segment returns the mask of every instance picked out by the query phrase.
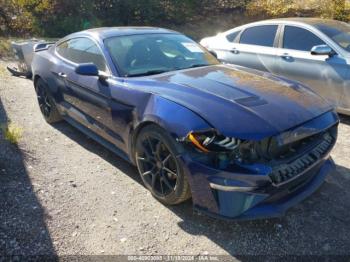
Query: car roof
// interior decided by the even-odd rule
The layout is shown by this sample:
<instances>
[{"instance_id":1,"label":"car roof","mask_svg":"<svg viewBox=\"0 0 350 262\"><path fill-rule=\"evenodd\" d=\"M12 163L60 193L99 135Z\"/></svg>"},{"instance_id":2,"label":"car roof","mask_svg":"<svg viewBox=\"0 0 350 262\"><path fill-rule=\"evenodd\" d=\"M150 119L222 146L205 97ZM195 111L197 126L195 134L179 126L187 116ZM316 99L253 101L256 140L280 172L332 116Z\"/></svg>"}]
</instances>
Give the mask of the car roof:
<instances>
[{"instance_id":1,"label":"car roof","mask_svg":"<svg viewBox=\"0 0 350 262\"><path fill-rule=\"evenodd\" d=\"M240 26L240 27L244 27L254 25L264 24L279 23L277 24L283 23L298 24L302 24L312 26L319 24L323 24L332 26L336 25L340 23L345 23L340 21L330 19L326 19L309 17L291 17L289 18L280 18L264 20L259 21Z\"/></svg>"},{"instance_id":2,"label":"car roof","mask_svg":"<svg viewBox=\"0 0 350 262\"><path fill-rule=\"evenodd\" d=\"M178 32L171 30L162 28L154 27L138 27L127 26L123 27L107 27L95 28L86 30L71 34L69 37L76 37L86 35L91 35L98 38L103 39L110 38L110 37L127 35L144 34L166 33L178 33Z\"/></svg>"},{"instance_id":3,"label":"car roof","mask_svg":"<svg viewBox=\"0 0 350 262\"><path fill-rule=\"evenodd\" d=\"M298 22L307 24L312 25L322 23L324 23L333 22L337 20L326 19L310 17L291 17L289 18L280 18L265 20L266 21L271 21L288 22Z\"/></svg>"}]
</instances>

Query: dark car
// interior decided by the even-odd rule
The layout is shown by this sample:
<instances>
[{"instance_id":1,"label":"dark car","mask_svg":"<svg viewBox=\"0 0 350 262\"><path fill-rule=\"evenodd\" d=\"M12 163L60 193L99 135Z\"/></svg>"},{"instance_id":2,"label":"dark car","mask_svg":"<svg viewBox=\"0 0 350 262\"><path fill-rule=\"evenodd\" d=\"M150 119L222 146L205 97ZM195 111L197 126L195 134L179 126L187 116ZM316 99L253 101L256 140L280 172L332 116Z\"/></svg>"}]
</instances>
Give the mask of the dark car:
<instances>
[{"instance_id":1,"label":"dark car","mask_svg":"<svg viewBox=\"0 0 350 262\"><path fill-rule=\"evenodd\" d=\"M195 208L212 215L240 219L277 216L315 191L321 184L334 165L328 154L336 141L338 118L332 107L320 97L302 85L270 74L235 66L219 64L215 57L189 38L177 32L158 28L138 27L102 28L84 31L67 36L45 50L41 49L35 54L32 65L35 88L42 113L49 124L63 119L125 159L136 165L145 185L160 202L171 205L180 203L192 197Z\"/></svg>"}]
</instances>

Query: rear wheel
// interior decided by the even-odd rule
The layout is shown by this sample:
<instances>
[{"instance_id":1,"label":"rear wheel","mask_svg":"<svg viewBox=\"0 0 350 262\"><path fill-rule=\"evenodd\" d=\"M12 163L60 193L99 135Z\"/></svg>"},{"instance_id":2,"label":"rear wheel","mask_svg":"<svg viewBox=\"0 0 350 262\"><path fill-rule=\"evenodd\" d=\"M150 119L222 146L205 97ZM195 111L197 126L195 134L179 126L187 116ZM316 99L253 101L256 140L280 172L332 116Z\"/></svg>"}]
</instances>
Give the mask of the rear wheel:
<instances>
[{"instance_id":1,"label":"rear wheel","mask_svg":"<svg viewBox=\"0 0 350 262\"><path fill-rule=\"evenodd\" d=\"M35 89L37 96L38 103L42 114L47 122L51 124L62 120L62 118L58 111L56 107L56 105L53 99L48 91L48 87L42 79L38 79L35 85Z\"/></svg>"},{"instance_id":2,"label":"rear wheel","mask_svg":"<svg viewBox=\"0 0 350 262\"><path fill-rule=\"evenodd\" d=\"M141 130L141 131L137 138L136 145L136 161L139 172L145 185L151 192L154 197L165 204L172 205L180 203L191 197L190 188L182 167L180 162L177 158L178 153L176 148L174 139L169 136L163 129L155 125L150 125Z\"/></svg>"}]
</instances>

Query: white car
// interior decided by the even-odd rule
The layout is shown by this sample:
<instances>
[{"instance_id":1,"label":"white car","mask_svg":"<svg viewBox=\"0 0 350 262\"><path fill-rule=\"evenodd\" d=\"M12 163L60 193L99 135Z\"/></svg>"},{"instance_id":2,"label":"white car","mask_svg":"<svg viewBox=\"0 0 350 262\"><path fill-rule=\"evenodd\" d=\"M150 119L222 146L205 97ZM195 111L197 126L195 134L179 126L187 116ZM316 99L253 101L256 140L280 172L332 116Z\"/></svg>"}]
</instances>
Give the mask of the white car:
<instances>
[{"instance_id":1,"label":"white car","mask_svg":"<svg viewBox=\"0 0 350 262\"><path fill-rule=\"evenodd\" d=\"M350 115L350 25L339 21L313 18L290 18L286 19L279 19L267 20L244 25L219 34L215 36L202 39L200 44L216 55L218 59L222 61L269 72L302 82L332 103L337 108L338 112Z\"/></svg>"}]
</instances>

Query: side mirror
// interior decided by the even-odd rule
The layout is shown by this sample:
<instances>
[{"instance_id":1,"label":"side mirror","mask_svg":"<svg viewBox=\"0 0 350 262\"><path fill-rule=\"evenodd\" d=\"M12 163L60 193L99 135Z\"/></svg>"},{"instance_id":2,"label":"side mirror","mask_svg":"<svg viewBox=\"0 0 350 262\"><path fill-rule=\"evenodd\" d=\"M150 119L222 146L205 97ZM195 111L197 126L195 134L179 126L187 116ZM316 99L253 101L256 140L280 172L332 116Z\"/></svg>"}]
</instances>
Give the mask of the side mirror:
<instances>
[{"instance_id":1,"label":"side mirror","mask_svg":"<svg viewBox=\"0 0 350 262\"><path fill-rule=\"evenodd\" d=\"M80 75L91 76L99 76L99 72L97 66L95 64L91 63L81 63L83 64L79 64L75 69L75 72Z\"/></svg>"},{"instance_id":2,"label":"side mirror","mask_svg":"<svg viewBox=\"0 0 350 262\"><path fill-rule=\"evenodd\" d=\"M313 47L312 46L311 53L313 55L326 55L330 56L334 54L334 51L327 45L318 45Z\"/></svg>"}]
</instances>

